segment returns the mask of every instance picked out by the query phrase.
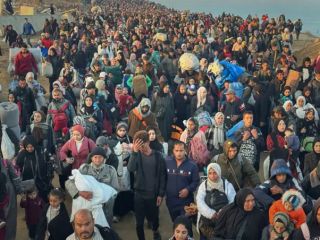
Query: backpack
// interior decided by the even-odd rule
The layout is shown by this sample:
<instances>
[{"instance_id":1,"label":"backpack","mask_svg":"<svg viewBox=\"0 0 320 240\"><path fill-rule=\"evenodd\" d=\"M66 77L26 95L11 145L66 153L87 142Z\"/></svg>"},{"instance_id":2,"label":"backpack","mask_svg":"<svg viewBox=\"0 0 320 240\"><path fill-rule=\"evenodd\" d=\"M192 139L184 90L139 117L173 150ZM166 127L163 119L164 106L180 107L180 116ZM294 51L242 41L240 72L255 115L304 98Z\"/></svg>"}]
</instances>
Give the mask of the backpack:
<instances>
[{"instance_id":1,"label":"backpack","mask_svg":"<svg viewBox=\"0 0 320 240\"><path fill-rule=\"evenodd\" d=\"M48 113L51 114L52 114L53 128L54 132L56 132L60 131L64 128L67 128L68 124L68 117L65 111L69 106L69 102L66 102L60 109L56 110L49 110Z\"/></svg>"},{"instance_id":2,"label":"backpack","mask_svg":"<svg viewBox=\"0 0 320 240\"><path fill-rule=\"evenodd\" d=\"M207 190L207 179L205 182L206 195L204 199L206 204L212 209L213 209L217 212L223 207L227 205L229 202L226 193L218 190L218 189ZM225 179L222 179L223 183L223 188L225 191Z\"/></svg>"}]
</instances>

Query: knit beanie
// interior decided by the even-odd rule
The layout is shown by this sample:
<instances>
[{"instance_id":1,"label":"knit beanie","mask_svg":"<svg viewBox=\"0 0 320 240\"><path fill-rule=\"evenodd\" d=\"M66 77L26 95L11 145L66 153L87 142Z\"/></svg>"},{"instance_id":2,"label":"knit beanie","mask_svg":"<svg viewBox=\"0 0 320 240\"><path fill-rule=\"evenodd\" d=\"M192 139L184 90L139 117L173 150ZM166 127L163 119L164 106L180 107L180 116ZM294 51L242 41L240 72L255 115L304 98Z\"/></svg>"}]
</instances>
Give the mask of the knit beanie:
<instances>
[{"instance_id":1,"label":"knit beanie","mask_svg":"<svg viewBox=\"0 0 320 240\"><path fill-rule=\"evenodd\" d=\"M90 154L91 156L90 158L96 155L99 155L104 157L105 159L106 157L106 151L101 147L95 147Z\"/></svg>"},{"instance_id":2,"label":"knit beanie","mask_svg":"<svg viewBox=\"0 0 320 240\"><path fill-rule=\"evenodd\" d=\"M293 209L295 210L303 206L303 205L306 201L300 192L296 190L292 189L290 189L285 192L282 197L282 203L288 202L292 204Z\"/></svg>"},{"instance_id":3,"label":"knit beanie","mask_svg":"<svg viewBox=\"0 0 320 240\"><path fill-rule=\"evenodd\" d=\"M72 127L72 131L76 131L80 133L82 137L83 135L84 137L84 131L85 131L83 127L84 126L79 125L75 125Z\"/></svg>"},{"instance_id":4,"label":"knit beanie","mask_svg":"<svg viewBox=\"0 0 320 240\"><path fill-rule=\"evenodd\" d=\"M117 131L121 128L123 128L127 131L128 130L128 126L127 123L123 122L119 122L116 127L116 131Z\"/></svg>"}]
</instances>

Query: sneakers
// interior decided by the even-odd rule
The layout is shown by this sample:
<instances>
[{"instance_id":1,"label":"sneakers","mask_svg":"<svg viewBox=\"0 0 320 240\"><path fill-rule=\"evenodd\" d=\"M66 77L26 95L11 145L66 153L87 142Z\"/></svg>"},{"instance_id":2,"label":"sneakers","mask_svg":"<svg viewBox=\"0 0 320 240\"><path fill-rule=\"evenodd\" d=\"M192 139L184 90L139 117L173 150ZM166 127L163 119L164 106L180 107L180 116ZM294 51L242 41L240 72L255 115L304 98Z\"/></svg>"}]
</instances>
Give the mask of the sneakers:
<instances>
[{"instance_id":1,"label":"sneakers","mask_svg":"<svg viewBox=\"0 0 320 240\"><path fill-rule=\"evenodd\" d=\"M113 223L118 223L120 220L120 218L116 216L114 216L113 219Z\"/></svg>"},{"instance_id":2,"label":"sneakers","mask_svg":"<svg viewBox=\"0 0 320 240\"><path fill-rule=\"evenodd\" d=\"M4 228L6 224L6 222L2 221L0 221L0 229Z\"/></svg>"},{"instance_id":3,"label":"sneakers","mask_svg":"<svg viewBox=\"0 0 320 240\"><path fill-rule=\"evenodd\" d=\"M153 234L153 240L161 240L161 236L158 230L156 231L154 231Z\"/></svg>"}]
</instances>

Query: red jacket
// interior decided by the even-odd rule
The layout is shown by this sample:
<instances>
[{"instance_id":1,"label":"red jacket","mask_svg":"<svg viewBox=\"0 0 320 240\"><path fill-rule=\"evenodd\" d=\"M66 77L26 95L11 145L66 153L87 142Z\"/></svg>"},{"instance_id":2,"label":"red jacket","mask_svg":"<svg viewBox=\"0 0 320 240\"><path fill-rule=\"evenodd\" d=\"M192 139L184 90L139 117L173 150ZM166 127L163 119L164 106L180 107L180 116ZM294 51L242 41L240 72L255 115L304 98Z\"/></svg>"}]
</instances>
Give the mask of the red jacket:
<instances>
[{"instance_id":1,"label":"red jacket","mask_svg":"<svg viewBox=\"0 0 320 240\"><path fill-rule=\"evenodd\" d=\"M43 38L41 41L42 45L47 49L48 49L53 45L53 41L52 40L48 38L47 40L47 38Z\"/></svg>"},{"instance_id":2,"label":"red jacket","mask_svg":"<svg viewBox=\"0 0 320 240\"><path fill-rule=\"evenodd\" d=\"M25 57L20 51L16 56L14 64L15 66L15 74L18 75L24 75L28 73L29 72L37 73L38 72L38 68L34 57L32 54L33 53L28 53Z\"/></svg>"},{"instance_id":3,"label":"red jacket","mask_svg":"<svg viewBox=\"0 0 320 240\"><path fill-rule=\"evenodd\" d=\"M87 161L87 158L89 154L96 146L96 144L90 139L84 136L82 144L78 153L75 140L71 139L66 142L63 146L60 151L60 154L61 160L65 160L68 156L69 151L74 159L72 166L73 169L79 169L80 166Z\"/></svg>"}]
</instances>

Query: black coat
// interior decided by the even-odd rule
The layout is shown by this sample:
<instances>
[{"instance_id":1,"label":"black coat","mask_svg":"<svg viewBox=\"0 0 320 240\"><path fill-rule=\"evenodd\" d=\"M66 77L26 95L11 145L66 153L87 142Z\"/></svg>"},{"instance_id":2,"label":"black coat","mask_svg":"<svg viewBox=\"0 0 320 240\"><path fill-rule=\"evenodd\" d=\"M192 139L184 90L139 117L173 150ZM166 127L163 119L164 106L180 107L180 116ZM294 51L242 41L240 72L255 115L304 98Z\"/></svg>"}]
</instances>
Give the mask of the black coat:
<instances>
[{"instance_id":1,"label":"black coat","mask_svg":"<svg viewBox=\"0 0 320 240\"><path fill-rule=\"evenodd\" d=\"M50 234L49 240L60 240L65 239L74 232L71 224L70 222L70 218L67 211L65 206L63 202L60 205L60 209L59 213L55 218L51 220L49 224L47 223L47 219L46 215L49 207L49 204L45 207L41 217L38 225L37 232L35 240L43 240L45 237L45 235L47 228Z\"/></svg>"}]
</instances>

